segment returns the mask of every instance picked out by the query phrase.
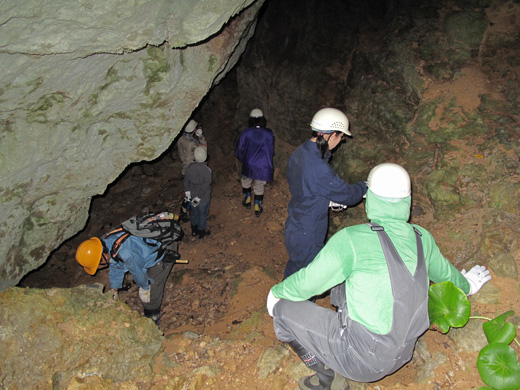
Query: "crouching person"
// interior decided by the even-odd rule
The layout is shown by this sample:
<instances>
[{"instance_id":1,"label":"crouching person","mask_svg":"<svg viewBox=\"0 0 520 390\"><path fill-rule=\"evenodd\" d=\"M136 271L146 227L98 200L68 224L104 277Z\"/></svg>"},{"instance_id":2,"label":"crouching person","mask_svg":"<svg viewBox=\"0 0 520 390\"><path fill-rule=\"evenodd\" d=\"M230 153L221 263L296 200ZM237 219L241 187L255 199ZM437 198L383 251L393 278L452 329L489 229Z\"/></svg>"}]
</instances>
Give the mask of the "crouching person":
<instances>
[{"instance_id":1,"label":"crouching person","mask_svg":"<svg viewBox=\"0 0 520 390\"><path fill-rule=\"evenodd\" d=\"M175 262L180 257L177 251L177 242L170 242L167 247L160 241L150 238L135 236L120 228L106 234L101 238L93 237L81 243L76 252L76 259L89 275L93 275L99 270L109 268L109 276L110 288L116 300L118 289L122 288L125 275L128 271L139 288L139 295L145 316L152 319L159 326L164 289L166 282ZM182 236L182 229L175 223L180 235L179 240ZM135 218L128 220L135 222Z\"/></svg>"},{"instance_id":2,"label":"crouching person","mask_svg":"<svg viewBox=\"0 0 520 390\"><path fill-rule=\"evenodd\" d=\"M408 223L411 203L411 188L409 174L400 165L385 163L375 167L369 174L365 210L371 223L348 227L336 233L309 265L272 287L267 300L267 308L273 319L275 333L280 340L287 343L309 368L316 371L315 375L300 379L299 389L348 389L348 384L345 378L360 382L373 382L395 372L411 359L417 339L429 328L428 307L429 282L451 281L468 295L476 293L491 277L485 267L476 265L468 272L460 272L443 257L432 236L425 228ZM307 300L331 289L330 300L336 311L321 307Z\"/></svg>"}]
</instances>

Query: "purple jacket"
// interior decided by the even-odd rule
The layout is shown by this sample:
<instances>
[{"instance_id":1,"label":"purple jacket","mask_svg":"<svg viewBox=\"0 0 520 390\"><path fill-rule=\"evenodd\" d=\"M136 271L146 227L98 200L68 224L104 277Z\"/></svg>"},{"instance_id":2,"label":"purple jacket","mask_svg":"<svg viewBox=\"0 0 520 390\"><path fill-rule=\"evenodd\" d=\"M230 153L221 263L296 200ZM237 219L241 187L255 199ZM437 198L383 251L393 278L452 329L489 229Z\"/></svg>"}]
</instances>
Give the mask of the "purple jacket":
<instances>
[{"instance_id":1,"label":"purple jacket","mask_svg":"<svg viewBox=\"0 0 520 390\"><path fill-rule=\"evenodd\" d=\"M268 128L256 127L249 127L244 130L241 135L234 155L242 164L242 175L252 179L266 181L272 181L274 169L273 161L274 151L274 136L272 131Z\"/></svg>"}]
</instances>

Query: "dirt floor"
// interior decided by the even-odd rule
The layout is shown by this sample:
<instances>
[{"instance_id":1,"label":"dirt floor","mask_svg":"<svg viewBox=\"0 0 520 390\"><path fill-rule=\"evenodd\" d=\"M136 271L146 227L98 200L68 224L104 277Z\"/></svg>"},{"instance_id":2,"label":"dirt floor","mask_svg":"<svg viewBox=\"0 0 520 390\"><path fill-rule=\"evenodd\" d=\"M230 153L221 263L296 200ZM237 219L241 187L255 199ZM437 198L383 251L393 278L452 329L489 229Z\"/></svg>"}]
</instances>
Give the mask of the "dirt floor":
<instances>
[{"instance_id":1,"label":"dirt floor","mask_svg":"<svg viewBox=\"0 0 520 390\"><path fill-rule=\"evenodd\" d=\"M165 351L157 361L154 369L159 375L152 388L162 388L177 383L179 388L250 389L297 389L297 379L289 374L292 368L301 364L292 352L281 363L274 373L260 380L258 363L266 349L282 345L274 335L271 319L265 309L266 297L271 286L281 280L287 257L283 241L283 232L289 193L286 181L279 177L267 186L265 196L265 212L259 217L241 205L241 188L234 163L224 162L212 164L215 179L208 225L211 235L201 240L190 236L189 222L182 224L186 234L179 247L182 258L190 261L188 265L175 265L167 284L160 327L165 334ZM75 249L82 240L94 235L98 236L123 220L146 209L178 211L183 192L174 153L155 163L131 167L104 195L93 200L91 211L91 218L85 230L59 248L43 269L28 276L21 284L28 287L74 286L85 283L108 282L107 271L101 271L93 277L84 273L74 260ZM447 336L434 331L428 331L424 337L433 361L441 351L443 358L431 377L421 383L415 383L417 373L424 362L417 358L395 374L378 382L358 388L383 390L406 389L476 389L483 384L476 370L477 353L470 354L458 351ZM517 292L501 299L499 304L474 306L480 314L492 317L514 307L518 299L518 289L514 286L515 281L494 276L492 283L500 290ZM141 312L136 286L128 280L129 290L120 292L120 299L124 299L130 306ZM330 305L326 296L317 302L324 306Z\"/></svg>"}]
</instances>

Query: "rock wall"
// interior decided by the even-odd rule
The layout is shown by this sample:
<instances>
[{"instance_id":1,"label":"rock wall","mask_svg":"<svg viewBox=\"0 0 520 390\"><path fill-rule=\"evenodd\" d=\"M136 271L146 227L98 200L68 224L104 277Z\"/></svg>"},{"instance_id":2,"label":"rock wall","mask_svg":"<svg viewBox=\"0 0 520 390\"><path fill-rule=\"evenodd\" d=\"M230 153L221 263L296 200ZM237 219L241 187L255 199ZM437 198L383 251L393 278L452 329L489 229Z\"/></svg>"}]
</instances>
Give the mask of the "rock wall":
<instances>
[{"instance_id":1,"label":"rock wall","mask_svg":"<svg viewBox=\"0 0 520 390\"><path fill-rule=\"evenodd\" d=\"M237 62L254 30L257 16L264 0L223 0L215 2L155 1L137 0L131 2L116 0L90 2L46 0L45 1L3 2L0 7L0 61L3 71L0 77L0 208L0 290L13 286L28 272L41 265L52 250L83 227L86 222L91 196L102 193L130 162L154 159L168 148L203 97Z\"/></svg>"},{"instance_id":2,"label":"rock wall","mask_svg":"<svg viewBox=\"0 0 520 390\"><path fill-rule=\"evenodd\" d=\"M476 263L488 265L498 274L518 278L517 262L520 258L519 203L519 132L520 106L518 102L520 68L517 61L518 46L520 7L512 1L457 1L425 4L407 9L396 7L384 18L386 27L370 37L356 52L349 75L347 97L356 102L349 105L354 123L359 123L360 137L340 152L345 161L340 172L367 172L370 167L382 161L394 161L404 164L412 176L414 208L412 212L412 222L427 226L434 234L443 253L458 267L467 269Z\"/></svg>"},{"instance_id":3,"label":"rock wall","mask_svg":"<svg viewBox=\"0 0 520 390\"><path fill-rule=\"evenodd\" d=\"M495 272L517 278L520 255L519 205L520 111L518 96L520 91L519 40L520 7L516 1L497 0L425 1L421 2L373 0L357 6L344 1L288 0L282 5L270 2L254 36L236 72L240 99L239 114L242 119L251 107L258 105L266 112L277 139L297 145L310 136L309 124L313 114L321 107L332 106L345 110L350 118L353 137L334 154L333 164L339 175L349 181L365 180L371 168L382 161L402 163L409 171L413 181L413 221L431 230L444 254L458 267L470 267L475 263L490 265ZM365 222L364 208L358 207L333 217L330 233L344 226ZM284 169L289 152L277 150L277 158L281 159L280 169ZM290 34L282 34L284 26L292 26Z\"/></svg>"}]
</instances>

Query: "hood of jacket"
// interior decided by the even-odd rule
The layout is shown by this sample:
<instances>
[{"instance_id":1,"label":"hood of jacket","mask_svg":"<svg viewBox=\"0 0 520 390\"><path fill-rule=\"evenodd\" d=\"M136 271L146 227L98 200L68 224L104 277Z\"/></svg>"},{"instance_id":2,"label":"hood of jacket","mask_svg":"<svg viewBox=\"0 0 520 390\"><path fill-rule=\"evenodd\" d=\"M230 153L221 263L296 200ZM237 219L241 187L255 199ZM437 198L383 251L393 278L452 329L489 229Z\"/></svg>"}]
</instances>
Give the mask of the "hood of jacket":
<instances>
[{"instance_id":1,"label":"hood of jacket","mask_svg":"<svg viewBox=\"0 0 520 390\"><path fill-rule=\"evenodd\" d=\"M394 199L384 198L374 194L369 188L366 194L366 202L365 207L368 219L373 222L379 223L384 226L384 222L408 222L410 217L411 201L411 195L402 199Z\"/></svg>"}]
</instances>

